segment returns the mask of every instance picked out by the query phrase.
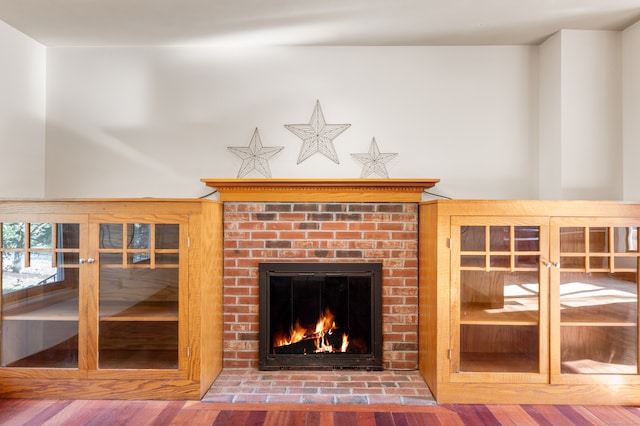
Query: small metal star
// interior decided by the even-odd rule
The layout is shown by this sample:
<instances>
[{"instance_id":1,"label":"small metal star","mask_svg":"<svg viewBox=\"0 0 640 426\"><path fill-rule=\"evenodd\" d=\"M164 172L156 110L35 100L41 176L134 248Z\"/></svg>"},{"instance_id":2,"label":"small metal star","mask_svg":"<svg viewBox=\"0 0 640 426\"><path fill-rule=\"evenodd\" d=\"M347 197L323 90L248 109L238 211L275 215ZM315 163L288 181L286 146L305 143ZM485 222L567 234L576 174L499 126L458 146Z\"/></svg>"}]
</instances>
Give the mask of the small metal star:
<instances>
[{"instance_id":1,"label":"small metal star","mask_svg":"<svg viewBox=\"0 0 640 426\"><path fill-rule=\"evenodd\" d=\"M286 128L302 139L303 143L297 162L299 164L316 153L320 153L339 165L339 160L333 144L333 139L350 127L350 124L326 124L319 100L316 105L312 114L309 124L297 124L285 125Z\"/></svg>"},{"instance_id":2,"label":"small metal star","mask_svg":"<svg viewBox=\"0 0 640 426\"><path fill-rule=\"evenodd\" d=\"M381 177L387 178L389 177L385 164L398 155L397 153L380 153L375 138L373 138L369 148L368 153L361 153L351 154L352 157L356 159L364 165L361 174L361 178L364 178L372 174L375 174Z\"/></svg>"},{"instance_id":3,"label":"small metal star","mask_svg":"<svg viewBox=\"0 0 640 426\"><path fill-rule=\"evenodd\" d=\"M257 127L254 132L250 143L248 147L226 147L243 160L242 164L238 173L238 178L244 177L249 173L254 170L266 177L271 178L271 172L267 161L284 148L283 146L275 147L263 147L258 129Z\"/></svg>"}]
</instances>

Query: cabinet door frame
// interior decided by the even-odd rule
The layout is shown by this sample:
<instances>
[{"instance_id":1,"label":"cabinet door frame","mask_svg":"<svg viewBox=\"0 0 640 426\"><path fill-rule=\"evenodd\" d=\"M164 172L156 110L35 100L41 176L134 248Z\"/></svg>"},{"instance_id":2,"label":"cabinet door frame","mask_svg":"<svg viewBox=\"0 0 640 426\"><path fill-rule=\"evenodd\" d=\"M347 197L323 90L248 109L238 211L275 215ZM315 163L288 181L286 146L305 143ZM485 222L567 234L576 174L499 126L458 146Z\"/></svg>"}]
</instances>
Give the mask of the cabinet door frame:
<instances>
[{"instance_id":1,"label":"cabinet door frame","mask_svg":"<svg viewBox=\"0 0 640 426\"><path fill-rule=\"evenodd\" d=\"M89 296L85 285L87 270L79 263L77 267L78 271L78 330L77 367L53 367L49 366L35 367L0 367L0 377L15 378L31 378L35 377L42 378L85 378L87 374L86 367L90 356L87 344L87 334L86 319L83 315L83 308ZM88 214L70 214L45 213L3 213L0 219L0 223L28 223L77 224L79 228L79 238L78 257L84 259L87 255L87 247L83 238L87 236L88 224ZM2 297L0 293L0 315L2 311ZM3 343L0 340L0 351ZM0 327L4 321L0 319Z\"/></svg>"},{"instance_id":2,"label":"cabinet door frame","mask_svg":"<svg viewBox=\"0 0 640 426\"><path fill-rule=\"evenodd\" d=\"M550 221L550 257L553 265L559 265L550 268L550 344L551 348L550 359L550 384L640 384L640 373L632 374L610 374L596 373L582 374L578 373L570 374L561 372L561 329L560 274L562 270L560 247L560 228L565 227L627 227L634 226L640 228L640 219L613 217L552 217ZM638 362L637 368L640 372L640 336L638 336L637 358ZM636 294L640 294L638 287L640 283L640 265L638 265L636 276L637 285ZM636 328L640 331L640 322L637 322ZM588 255L589 251L586 247L585 251Z\"/></svg>"},{"instance_id":3,"label":"cabinet door frame","mask_svg":"<svg viewBox=\"0 0 640 426\"><path fill-rule=\"evenodd\" d=\"M451 382L502 383L549 383L549 322L549 286L547 269L543 266L548 258L549 217L527 216L518 217L510 216L451 216L450 241L451 256L450 271L450 361L449 378ZM539 286L538 315L538 372L463 372L459 371L460 362L461 300L460 282L461 278L460 251L460 230L462 226L534 226L539 228L538 282ZM519 270L513 268L512 262L511 271Z\"/></svg>"},{"instance_id":4,"label":"cabinet door frame","mask_svg":"<svg viewBox=\"0 0 640 426\"><path fill-rule=\"evenodd\" d=\"M189 216L181 214L125 214L121 215L105 214L91 214L89 218L89 256L96 260L93 266L95 287L89 303L92 307L94 321L88 326L89 341L96 355L99 356L99 283L100 259L99 246L100 224L122 224L141 223L154 225L159 224L176 224L180 226L179 243L178 328L178 364L176 369L99 368L97 358L88 371L88 377L94 379L121 379L124 370L128 379L188 380L191 355L188 346L190 332L189 323Z\"/></svg>"}]
</instances>

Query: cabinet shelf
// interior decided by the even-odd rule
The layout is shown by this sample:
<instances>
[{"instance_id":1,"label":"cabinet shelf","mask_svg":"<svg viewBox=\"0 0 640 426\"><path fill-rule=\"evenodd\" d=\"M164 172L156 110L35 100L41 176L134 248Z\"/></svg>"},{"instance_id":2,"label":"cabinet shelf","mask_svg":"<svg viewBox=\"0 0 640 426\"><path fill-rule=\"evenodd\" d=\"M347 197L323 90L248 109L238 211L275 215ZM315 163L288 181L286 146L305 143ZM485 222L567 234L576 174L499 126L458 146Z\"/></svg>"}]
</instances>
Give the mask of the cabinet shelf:
<instances>
[{"instance_id":1,"label":"cabinet shelf","mask_svg":"<svg viewBox=\"0 0 640 426\"><path fill-rule=\"evenodd\" d=\"M534 373L538 371L538 364L536 354L518 353L511 353L507 352L503 353L475 353L463 352L461 355L461 370L457 373L463 373L467 371L476 373L481 372L485 372L498 373L502 372L507 373L517 372L522 373Z\"/></svg>"},{"instance_id":2,"label":"cabinet shelf","mask_svg":"<svg viewBox=\"0 0 640 426\"><path fill-rule=\"evenodd\" d=\"M100 321L178 321L178 309L177 302L143 302L132 305L126 302L108 302L101 305L100 316ZM41 306L36 309L29 309L28 305L6 311L3 316L3 320L24 321L78 321L78 299L74 298L45 306Z\"/></svg>"},{"instance_id":3,"label":"cabinet shelf","mask_svg":"<svg viewBox=\"0 0 640 426\"><path fill-rule=\"evenodd\" d=\"M633 327L638 324L631 322L607 321L598 321L593 319L589 321L561 321L560 325L563 327L576 326L580 326L587 327L585 326L608 327Z\"/></svg>"},{"instance_id":4,"label":"cabinet shelf","mask_svg":"<svg viewBox=\"0 0 640 426\"><path fill-rule=\"evenodd\" d=\"M507 305L503 308L499 309L483 309L472 304L463 304L460 317L460 324L471 325L538 325L538 311L529 309L527 306L519 304Z\"/></svg>"},{"instance_id":5,"label":"cabinet shelf","mask_svg":"<svg viewBox=\"0 0 640 426\"><path fill-rule=\"evenodd\" d=\"M78 298L72 298L44 306L34 303L28 303L18 307L4 311L3 316L3 320L22 321L78 321L79 317L78 312Z\"/></svg>"},{"instance_id":6,"label":"cabinet shelf","mask_svg":"<svg viewBox=\"0 0 640 426\"><path fill-rule=\"evenodd\" d=\"M128 321L132 322L141 321L178 321L178 306L177 302L142 302L132 305L126 302L103 302L100 307L100 321Z\"/></svg>"}]
</instances>

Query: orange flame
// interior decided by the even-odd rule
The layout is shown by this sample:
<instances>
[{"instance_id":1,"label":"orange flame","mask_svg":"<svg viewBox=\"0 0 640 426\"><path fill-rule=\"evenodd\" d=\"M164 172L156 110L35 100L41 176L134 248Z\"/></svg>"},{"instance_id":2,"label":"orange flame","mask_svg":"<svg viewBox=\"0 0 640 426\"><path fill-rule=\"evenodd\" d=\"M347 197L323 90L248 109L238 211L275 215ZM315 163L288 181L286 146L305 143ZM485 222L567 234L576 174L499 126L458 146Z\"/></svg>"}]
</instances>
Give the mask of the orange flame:
<instances>
[{"instance_id":1,"label":"orange flame","mask_svg":"<svg viewBox=\"0 0 640 426\"><path fill-rule=\"evenodd\" d=\"M333 331L337 329L334 315L327 307L324 312L320 314L319 318L314 328L306 328L301 326L297 319L294 326L290 327L288 334L282 333L276 333L274 336L274 347L279 347L293 344L308 339L314 339L316 348L315 352L346 352L349 343L347 334L342 334L342 344L340 349L334 349L333 345L328 341L327 336L331 335Z\"/></svg>"}]
</instances>

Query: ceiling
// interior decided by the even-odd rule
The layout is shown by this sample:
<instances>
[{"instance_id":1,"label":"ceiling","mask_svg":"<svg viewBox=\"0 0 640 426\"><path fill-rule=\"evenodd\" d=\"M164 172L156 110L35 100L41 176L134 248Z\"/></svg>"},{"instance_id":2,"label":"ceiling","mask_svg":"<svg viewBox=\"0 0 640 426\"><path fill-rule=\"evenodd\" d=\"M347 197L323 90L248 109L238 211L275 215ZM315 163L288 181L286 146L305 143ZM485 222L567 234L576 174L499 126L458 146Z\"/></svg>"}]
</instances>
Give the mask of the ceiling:
<instances>
[{"instance_id":1,"label":"ceiling","mask_svg":"<svg viewBox=\"0 0 640 426\"><path fill-rule=\"evenodd\" d=\"M140 46L201 44L238 45L507 45L538 44L560 29L621 30L640 20L640 0L0 0L0 19L46 46Z\"/></svg>"}]
</instances>

